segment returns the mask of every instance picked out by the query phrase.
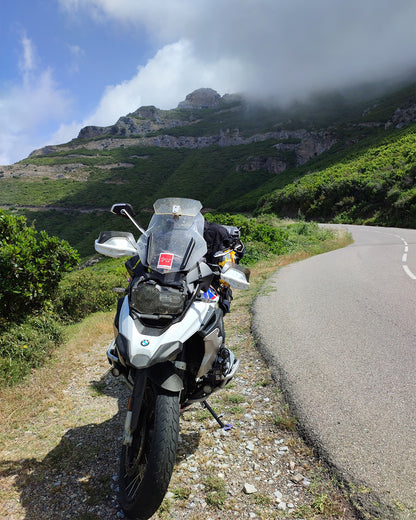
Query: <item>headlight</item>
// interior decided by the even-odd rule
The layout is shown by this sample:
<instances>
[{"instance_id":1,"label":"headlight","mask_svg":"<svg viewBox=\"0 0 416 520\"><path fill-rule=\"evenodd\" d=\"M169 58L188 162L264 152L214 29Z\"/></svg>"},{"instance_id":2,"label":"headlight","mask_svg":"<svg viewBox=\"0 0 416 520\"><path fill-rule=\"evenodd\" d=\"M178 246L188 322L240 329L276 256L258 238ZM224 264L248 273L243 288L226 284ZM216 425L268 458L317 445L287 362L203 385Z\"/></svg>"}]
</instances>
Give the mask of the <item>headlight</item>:
<instances>
[{"instance_id":1,"label":"headlight","mask_svg":"<svg viewBox=\"0 0 416 520\"><path fill-rule=\"evenodd\" d=\"M150 281L133 284L130 293L130 306L140 314L173 315L179 315L183 310L185 305L186 295L178 289L169 287L161 286L155 282Z\"/></svg>"}]
</instances>

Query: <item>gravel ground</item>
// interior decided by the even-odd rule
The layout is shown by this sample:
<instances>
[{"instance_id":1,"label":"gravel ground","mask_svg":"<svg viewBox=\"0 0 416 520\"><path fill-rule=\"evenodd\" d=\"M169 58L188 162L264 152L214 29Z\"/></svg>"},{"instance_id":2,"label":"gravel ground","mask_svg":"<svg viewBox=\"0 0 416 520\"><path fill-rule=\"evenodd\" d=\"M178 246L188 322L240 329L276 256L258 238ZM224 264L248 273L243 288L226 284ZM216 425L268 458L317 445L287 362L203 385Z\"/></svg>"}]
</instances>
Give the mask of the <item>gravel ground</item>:
<instances>
[{"instance_id":1,"label":"gravel ground","mask_svg":"<svg viewBox=\"0 0 416 520\"><path fill-rule=\"evenodd\" d=\"M300 438L294 427L295 421L290 415L270 372L254 344L250 331L250 317L246 305L240 305L227 317L228 343L242 361L239 372L227 389L214 395L209 401L215 410L223 415L223 421L234 426L229 432L221 430L208 411L197 405L182 415L177 462L166 498L153 518L161 520L176 519L202 520L233 519L281 519L288 518L353 520L357 517L346 500L342 497L330 475ZM0 518L6 520L55 520L60 519L83 520L112 520L125 517L117 502L118 462L127 392L123 384L108 373L103 338L77 358L77 368L69 382L62 387L55 404L39 416L33 418L17 432L14 440L1 447L0 488Z\"/></svg>"}]
</instances>

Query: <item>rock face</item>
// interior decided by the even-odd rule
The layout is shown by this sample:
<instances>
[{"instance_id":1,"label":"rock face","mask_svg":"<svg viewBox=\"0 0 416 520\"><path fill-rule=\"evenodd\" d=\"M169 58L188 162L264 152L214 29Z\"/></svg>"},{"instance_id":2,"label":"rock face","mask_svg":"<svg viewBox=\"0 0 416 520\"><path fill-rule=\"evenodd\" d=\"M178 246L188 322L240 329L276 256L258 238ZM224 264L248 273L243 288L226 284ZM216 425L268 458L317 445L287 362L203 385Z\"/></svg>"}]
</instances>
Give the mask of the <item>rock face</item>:
<instances>
[{"instance_id":1,"label":"rock face","mask_svg":"<svg viewBox=\"0 0 416 520\"><path fill-rule=\"evenodd\" d=\"M416 122L416 105L412 105L407 107L401 108L397 108L393 115L391 119L386 123L385 128L392 126L396 128L400 128L405 125Z\"/></svg>"},{"instance_id":2,"label":"rock face","mask_svg":"<svg viewBox=\"0 0 416 520\"><path fill-rule=\"evenodd\" d=\"M83 139L82 147L91 150L110 150L121 146L126 147L134 146L170 148L175 149L180 148L199 149L211 146L219 146L223 147L243 145L270 140L275 142L270 147L270 153L260 156L249 157L242 163L236 165L236 171L253 172L264 170L273 174L278 174L290 167L303 164L310 159L330 149L337 141L330 131L317 131L301 129L289 130L279 129L250 134L246 131L240 132L239 128L222 128L220 118L216 129L207 134L199 135L188 130L181 133L180 128L189 127L203 119L198 117L198 111L206 108L219 109L218 113L230 111L235 112L241 111L241 117L246 118L246 102L241 96L227 94L222 97L215 90L208 88L201 88L187 95L185 100L181 102L176 110L161 110L153 106L142 106L134 112L122 117L113 125L107 127L87 126L80 131L77 139ZM59 151L71 151L77 149L80 145L76 139L64 145L46 147L32 152L31 156L47 155ZM169 132L174 127L176 132Z\"/></svg>"},{"instance_id":3,"label":"rock face","mask_svg":"<svg viewBox=\"0 0 416 520\"><path fill-rule=\"evenodd\" d=\"M214 108L218 107L221 103L222 98L215 90L208 88L201 88L187 95L185 101L180 102L178 106L179 109L193 109Z\"/></svg>"},{"instance_id":4,"label":"rock face","mask_svg":"<svg viewBox=\"0 0 416 520\"><path fill-rule=\"evenodd\" d=\"M78 139L93 139L107 134L115 136L145 136L154 132L179 126L186 126L190 122L186 120L180 120L168 117L165 112L153 106L149 106L140 108L131 114L121 117L114 125L106 127L90 126L85 127L79 132Z\"/></svg>"},{"instance_id":5,"label":"rock face","mask_svg":"<svg viewBox=\"0 0 416 520\"><path fill-rule=\"evenodd\" d=\"M237 171L253 172L263 170L273 174L277 174L281 173L291 166L298 166L328 150L336 143L336 139L328 132L311 132L304 130L299 130L295 131L284 131L265 134L261 136L270 139L275 139L279 141L272 148L278 152L277 155L261 156L249 157L245 163L237 167ZM256 141L265 140L255 135Z\"/></svg>"},{"instance_id":6,"label":"rock face","mask_svg":"<svg viewBox=\"0 0 416 520\"><path fill-rule=\"evenodd\" d=\"M114 125L106 127L90 126L85 127L79 132L78 139L93 139L108 134L116 136L145 136L154 132L179 126L185 126L191 123L192 119L177 119L167 116L168 111L164 111L152 106L145 106L140 108L131 114L120 118ZM179 103L178 109L191 110L195 110L207 108L215 108L221 105L223 99L215 90L208 88L201 88L187 95L185 100ZM233 99L229 96L223 98L228 102Z\"/></svg>"}]
</instances>

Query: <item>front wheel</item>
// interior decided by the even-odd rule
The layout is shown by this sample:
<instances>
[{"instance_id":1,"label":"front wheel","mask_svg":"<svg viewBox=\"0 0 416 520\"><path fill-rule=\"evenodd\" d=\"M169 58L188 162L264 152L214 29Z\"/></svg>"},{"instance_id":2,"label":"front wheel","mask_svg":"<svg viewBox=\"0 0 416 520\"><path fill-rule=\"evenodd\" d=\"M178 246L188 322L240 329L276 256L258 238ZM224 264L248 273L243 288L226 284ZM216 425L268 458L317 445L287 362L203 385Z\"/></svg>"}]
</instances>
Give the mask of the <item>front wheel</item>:
<instances>
[{"instance_id":1,"label":"front wheel","mask_svg":"<svg viewBox=\"0 0 416 520\"><path fill-rule=\"evenodd\" d=\"M137 428L134 433L131 445L123 445L121 453L120 470L120 503L128 517L142 520L146 520L154 514L162 502L168 487L175 463L179 429L179 394L165 391L149 382L145 389Z\"/></svg>"}]
</instances>

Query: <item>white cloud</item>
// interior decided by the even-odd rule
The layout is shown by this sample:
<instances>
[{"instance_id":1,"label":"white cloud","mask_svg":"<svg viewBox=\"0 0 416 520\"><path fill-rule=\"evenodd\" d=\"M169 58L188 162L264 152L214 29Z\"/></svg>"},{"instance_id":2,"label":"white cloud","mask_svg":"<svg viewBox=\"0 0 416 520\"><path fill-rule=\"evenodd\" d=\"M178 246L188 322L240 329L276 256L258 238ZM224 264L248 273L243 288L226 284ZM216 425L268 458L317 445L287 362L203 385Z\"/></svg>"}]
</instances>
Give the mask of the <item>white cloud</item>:
<instances>
[{"instance_id":1,"label":"white cloud","mask_svg":"<svg viewBox=\"0 0 416 520\"><path fill-rule=\"evenodd\" d=\"M237 63L240 71L238 90L258 95L273 95L285 99L324 87L336 87L359 80L377 79L389 74L394 75L416 65L414 51L416 44L415 22L416 18L416 1L409 0L313 0L163 0L59 0L68 9L82 9L103 20L132 25L139 24L162 46L181 41L188 41L192 47L194 60L199 64L195 72L187 71L186 78L196 78L200 68L214 70L216 62L220 70L220 61ZM213 78L212 87L218 89L222 82L235 83L232 70L221 70L222 76Z\"/></svg>"},{"instance_id":2,"label":"white cloud","mask_svg":"<svg viewBox=\"0 0 416 520\"><path fill-rule=\"evenodd\" d=\"M21 72L24 76L32 72L35 68L35 52L33 47L32 42L25 34L21 39L21 43L23 51L21 57L19 61L19 68Z\"/></svg>"},{"instance_id":3,"label":"white cloud","mask_svg":"<svg viewBox=\"0 0 416 520\"><path fill-rule=\"evenodd\" d=\"M116 121L118 117L138 108L139 106L151 104L163 109L173 108L191 91L202 86L209 86L214 82L218 90L224 91L233 90L238 87L242 72L238 63L228 60L219 60L209 63L201 62L195 54L192 43L186 40L182 40L173 44L167 45L158 52L144 67L140 67L136 75L130 80L116 86L107 87L96 113L90 118L100 124L109 124L109 121Z\"/></svg>"},{"instance_id":4,"label":"white cloud","mask_svg":"<svg viewBox=\"0 0 416 520\"><path fill-rule=\"evenodd\" d=\"M212 87L220 93L245 92L254 96L272 96L281 101L305 95L311 91L391 76L416 67L415 0L220 0L88 0L56 0L75 20L89 15L96 29L122 28L126 35L126 53L132 40L139 35L154 47L154 57L145 64L137 62L137 72L118 84L104 86L95 110L82 121L62 124L49 142L65 142L76 136L80 128L91 124L105 126L112 124L121 116L133 111L142 105L154 105L160 108L173 108L192 90L202 87ZM1 135L2 141L7 142L1 150L17 150L13 138L21 134L21 150L25 141L38 145L37 136L47 123L62 118L68 106L67 95L54 83L51 70L38 71L35 49L26 36L22 41L22 56L19 64L23 81L0 99L1 104L10 107L0 114L3 119L0 131L19 122L21 130L15 130L11 136ZM73 62L68 64L76 74L78 59L88 59L88 50L75 45L71 49ZM19 106L22 99L26 108L24 117Z\"/></svg>"},{"instance_id":5,"label":"white cloud","mask_svg":"<svg viewBox=\"0 0 416 520\"><path fill-rule=\"evenodd\" d=\"M22 75L19 81L0 92L0 164L8 164L24 158L37 147L45 144L45 134L51 134L50 125L55 125L57 121L66 116L69 110L70 104L68 93L59 88L54 80L51 69L38 70L34 58L35 52L32 42L25 36L22 40L22 54L18 64Z\"/></svg>"}]
</instances>

